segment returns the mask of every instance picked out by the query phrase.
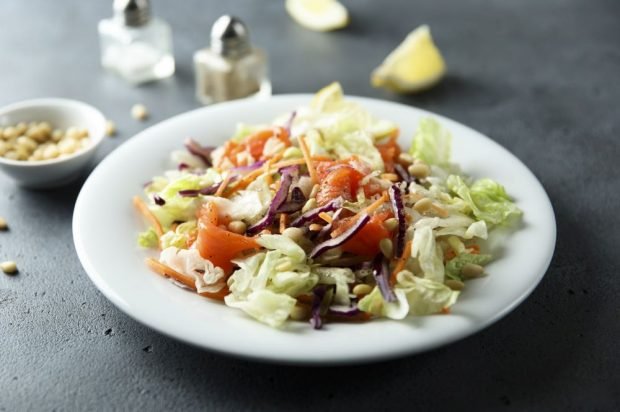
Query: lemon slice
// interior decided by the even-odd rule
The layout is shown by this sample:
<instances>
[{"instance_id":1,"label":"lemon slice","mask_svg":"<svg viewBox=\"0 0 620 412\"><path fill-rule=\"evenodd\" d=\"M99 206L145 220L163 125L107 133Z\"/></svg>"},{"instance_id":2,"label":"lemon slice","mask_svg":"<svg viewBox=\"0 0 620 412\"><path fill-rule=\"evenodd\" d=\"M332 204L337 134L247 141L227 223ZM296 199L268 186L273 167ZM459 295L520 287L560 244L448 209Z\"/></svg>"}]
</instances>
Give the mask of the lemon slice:
<instances>
[{"instance_id":1,"label":"lemon slice","mask_svg":"<svg viewBox=\"0 0 620 412\"><path fill-rule=\"evenodd\" d=\"M446 70L444 59L434 43L428 25L422 25L410 33L400 45L388 55L382 64L374 70L371 76L371 84L375 87L384 87L400 93L410 93L419 91L429 88L439 82L444 75Z\"/></svg>"},{"instance_id":2,"label":"lemon slice","mask_svg":"<svg viewBox=\"0 0 620 412\"><path fill-rule=\"evenodd\" d=\"M299 24L309 29L317 31L329 31L345 27L348 23L349 19L347 10L342 4L335 0L286 0L286 8L291 17Z\"/></svg>"}]
</instances>

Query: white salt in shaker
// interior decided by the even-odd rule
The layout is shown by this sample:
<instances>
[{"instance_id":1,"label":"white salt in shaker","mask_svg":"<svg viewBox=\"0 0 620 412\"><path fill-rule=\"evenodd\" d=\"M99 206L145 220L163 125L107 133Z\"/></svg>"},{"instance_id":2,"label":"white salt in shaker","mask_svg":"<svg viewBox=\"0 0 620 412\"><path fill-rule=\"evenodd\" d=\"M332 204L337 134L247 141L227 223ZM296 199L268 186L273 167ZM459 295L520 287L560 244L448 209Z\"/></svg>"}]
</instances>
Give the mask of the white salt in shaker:
<instances>
[{"instance_id":1,"label":"white salt in shaker","mask_svg":"<svg viewBox=\"0 0 620 412\"><path fill-rule=\"evenodd\" d=\"M151 9L149 0L113 0L114 17L100 21L98 28L101 46L101 62L103 67L116 73L131 83L136 84L164 78L171 76L175 70L175 64L172 52L172 36L170 27L165 21L151 16Z\"/></svg>"},{"instance_id":2,"label":"white salt in shaker","mask_svg":"<svg viewBox=\"0 0 620 412\"><path fill-rule=\"evenodd\" d=\"M271 95L271 84L268 77L268 68L266 55L263 50L251 46L246 25L238 18L226 15L219 18L212 27L210 47L197 51L194 56L196 83L196 97L202 104L209 104L253 96L264 97Z\"/></svg>"}]
</instances>

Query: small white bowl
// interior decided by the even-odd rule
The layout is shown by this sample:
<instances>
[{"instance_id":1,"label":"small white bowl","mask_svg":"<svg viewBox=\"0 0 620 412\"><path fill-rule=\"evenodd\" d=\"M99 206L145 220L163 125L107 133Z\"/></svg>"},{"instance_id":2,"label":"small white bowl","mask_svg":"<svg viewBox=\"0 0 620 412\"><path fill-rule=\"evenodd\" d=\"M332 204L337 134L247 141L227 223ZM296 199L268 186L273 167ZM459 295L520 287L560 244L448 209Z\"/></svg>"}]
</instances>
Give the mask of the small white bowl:
<instances>
[{"instance_id":1,"label":"small white bowl","mask_svg":"<svg viewBox=\"0 0 620 412\"><path fill-rule=\"evenodd\" d=\"M88 129L91 145L65 157L48 160L34 161L19 161L0 157L0 169L13 178L19 186L37 189L54 188L70 182L80 176L82 170L88 165L105 136L106 124L105 118L101 112L88 104L74 100L58 98L43 98L23 101L0 108L0 127L4 127L22 122L39 122L48 121L54 128L65 129L73 126Z\"/></svg>"}]
</instances>

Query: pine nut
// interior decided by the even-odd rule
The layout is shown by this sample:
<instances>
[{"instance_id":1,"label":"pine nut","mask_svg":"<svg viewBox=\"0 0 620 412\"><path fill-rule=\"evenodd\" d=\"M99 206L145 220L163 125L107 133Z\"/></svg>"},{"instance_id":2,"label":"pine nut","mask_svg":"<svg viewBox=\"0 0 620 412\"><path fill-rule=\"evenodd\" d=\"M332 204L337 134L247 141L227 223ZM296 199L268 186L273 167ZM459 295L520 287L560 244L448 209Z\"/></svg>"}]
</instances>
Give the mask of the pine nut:
<instances>
[{"instance_id":1,"label":"pine nut","mask_svg":"<svg viewBox=\"0 0 620 412\"><path fill-rule=\"evenodd\" d=\"M0 230L3 231L7 230L8 228L8 224L6 220L4 218L0 217Z\"/></svg>"},{"instance_id":2,"label":"pine nut","mask_svg":"<svg viewBox=\"0 0 620 412\"><path fill-rule=\"evenodd\" d=\"M408 166L412 164L413 163L413 159L411 155L407 153L403 152L404 153L400 153L399 158L398 156L399 163L405 166Z\"/></svg>"},{"instance_id":3,"label":"pine nut","mask_svg":"<svg viewBox=\"0 0 620 412\"><path fill-rule=\"evenodd\" d=\"M245 233L247 229L247 225L243 221L235 220L228 223L228 230L234 233L239 234L245 234Z\"/></svg>"},{"instance_id":4,"label":"pine nut","mask_svg":"<svg viewBox=\"0 0 620 412\"><path fill-rule=\"evenodd\" d=\"M394 231L398 226L398 220L395 218L388 218L390 219L386 219L383 223L385 228L389 231Z\"/></svg>"},{"instance_id":5,"label":"pine nut","mask_svg":"<svg viewBox=\"0 0 620 412\"><path fill-rule=\"evenodd\" d=\"M310 198L305 204L302 209L302 213L304 213L308 211L317 207L317 203L316 199L312 198Z\"/></svg>"},{"instance_id":6,"label":"pine nut","mask_svg":"<svg viewBox=\"0 0 620 412\"><path fill-rule=\"evenodd\" d=\"M428 211L432 206L432 200L428 198L424 198L419 200L414 204L414 209L420 213L424 213Z\"/></svg>"},{"instance_id":7,"label":"pine nut","mask_svg":"<svg viewBox=\"0 0 620 412\"><path fill-rule=\"evenodd\" d=\"M116 126L114 122L110 120L107 120L106 123L106 135L111 136L117 135L116 134Z\"/></svg>"},{"instance_id":8,"label":"pine nut","mask_svg":"<svg viewBox=\"0 0 620 412\"><path fill-rule=\"evenodd\" d=\"M450 289L459 291L463 289L465 285L463 282L456 280L452 279L448 279L446 280L445 280L444 284L450 288Z\"/></svg>"},{"instance_id":9,"label":"pine nut","mask_svg":"<svg viewBox=\"0 0 620 412\"><path fill-rule=\"evenodd\" d=\"M395 182L399 180L399 176L393 173L384 173L379 176L383 179L393 182Z\"/></svg>"},{"instance_id":10,"label":"pine nut","mask_svg":"<svg viewBox=\"0 0 620 412\"><path fill-rule=\"evenodd\" d=\"M309 230L314 232L321 231L319 230L323 229L323 225L318 224L314 223L312 225L311 223L308 227Z\"/></svg>"},{"instance_id":11,"label":"pine nut","mask_svg":"<svg viewBox=\"0 0 620 412\"><path fill-rule=\"evenodd\" d=\"M17 272L17 267L16 262L12 261L6 261L1 263L0 264L0 269L6 274L13 274Z\"/></svg>"},{"instance_id":12,"label":"pine nut","mask_svg":"<svg viewBox=\"0 0 620 412\"><path fill-rule=\"evenodd\" d=\"M146 107L142 104L135 104L131 109L131 114L134 119L142 121L146 119L149 115Z\"/></svg>"},{"instance_id":13,"label":"pine nut","mask_svg":"<svg viewBox=\"0 0 620 412\"><path fill-rule=\"evenodd\" d=\"M429 166L424 163L419 162L421 163L416 163L408 167L408 171L410 175L418 179L423 179L429 176L430 172L430 170Z\"/></svg>"},{"instance_id":14,"label":"pine nut","mask_svg":"<svg viewBox=\"0 0 620 412\"><path fill-rule=\"evenodd\" d=\"M316 196L320 188L319 184L315 184L312 188L310 192L309 197L310 199L314 199Z\"/></svg>"},{"instance_id":15,"label":"pine nut","mask_svg":"<svg viewBox=\"0 0 620 412\"><path fill-rule=\"evenodd\" d=\"M393 244L391 240L392 239L384 238L379 243L379 247L384 256L389 259L392 259L393 255Z\"/></svg>"},{"instance_id":16,"label":"pine nut","mask_svg":"<svg viewBox=\"0 0 620 412\"><path fill-rule=\"evenodd\" d=\"M355 295L359 297L364 296L368 294L372 291L372 287L370 285L364 284L359 284L354 287L352 291Z\"/></svg>"},{"instance_id":17,"label":"pine nut","mask_svg":"<svg viewBox=\"0 0 620 412\"><path fill-rule=\"evenodd\" d=\"M470 279L482 277L484 274L484 269L482 266L475 264L470 263L466 263L461 269L460 274L466 279Z\"/></svg>"},{"instance_id":18,"label":"pine nut","mask_svg":"<svg viewBox=\"0 0 620 412\"><path fill-rule=\"evenodd\" d=\"M305 305L300 305L298 304L293 307L289 316L293 320L299 321L303 321L308 319L310 315L310 311L309 307Z\"/></svg>"}]
</instances>

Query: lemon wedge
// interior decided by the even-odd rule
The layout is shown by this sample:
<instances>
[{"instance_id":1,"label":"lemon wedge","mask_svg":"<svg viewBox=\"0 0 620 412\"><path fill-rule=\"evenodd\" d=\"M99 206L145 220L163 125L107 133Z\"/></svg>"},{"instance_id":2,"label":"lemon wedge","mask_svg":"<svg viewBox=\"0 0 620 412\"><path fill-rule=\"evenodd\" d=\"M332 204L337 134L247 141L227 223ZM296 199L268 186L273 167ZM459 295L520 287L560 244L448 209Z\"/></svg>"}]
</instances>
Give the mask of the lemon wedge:
<instances>
[{"instance_id":1,"label":"lemon wedge","mask_svg":"<svg viewBox=\"0 0 620 412\"><path fill-rule=\"evenodd\" d=\"M375 87L383 87L401 93L412 93L427 89L439 82L445 73L446 67L443 57L434 43L428 25L422 25L410 33L398 47L388 55L381 65L374 70L371 76L371 84Z\"/></svg>"},{"instance_id":2,"label":"lemon wedge","mask_svg":"<svg viewBox=\"0 0 620 412\"><path fill-rule=\"evenodd\" d=\"M285 6L290 16L299 24L309 29L317 31L329 31L345 27L349 20L348 11L342 4L335 0L287 0Z\"/></svg>"},{"instance_id":3,"label":"lemon wedge","mask_svg":"<svg viewBox=\"0 0 620 412\"><path fill-rule=\"evenodd\" d=\"M319 90L313 97L311 103L311 107L317 111L322 112L327 110L331 107L339 105L343 100L344 93L341 86L339 82L334 82Z\"/></svg>"}]
</instances>

